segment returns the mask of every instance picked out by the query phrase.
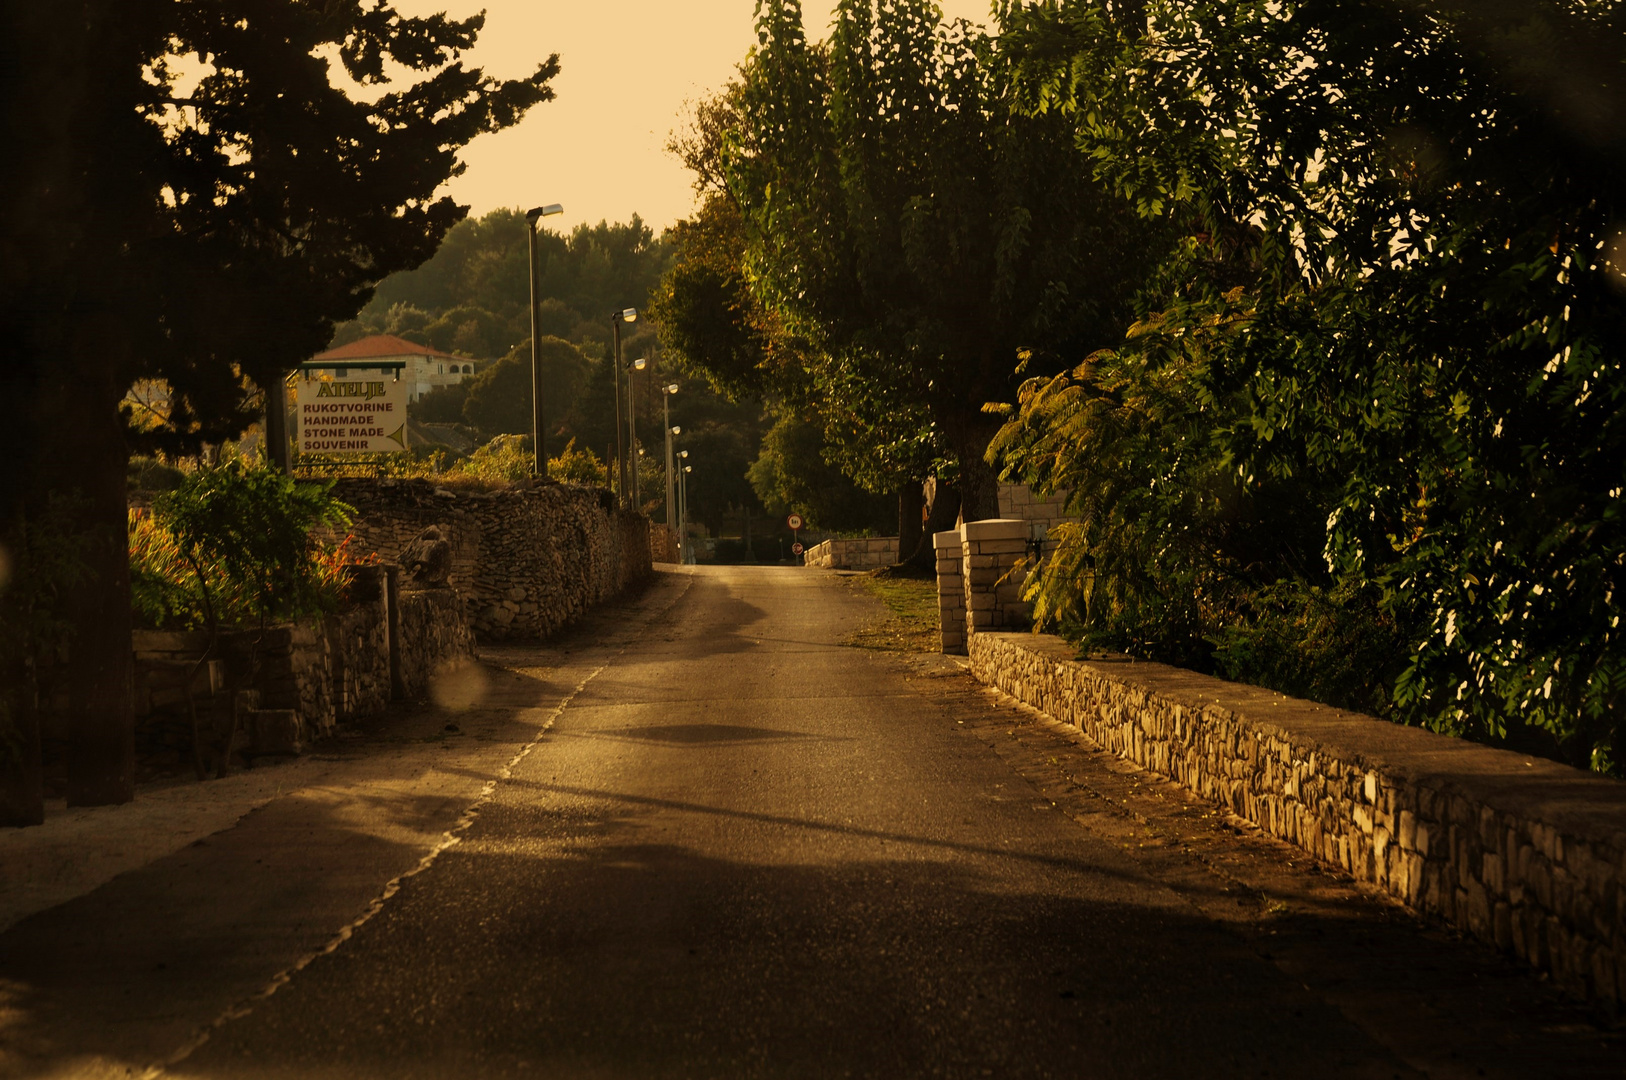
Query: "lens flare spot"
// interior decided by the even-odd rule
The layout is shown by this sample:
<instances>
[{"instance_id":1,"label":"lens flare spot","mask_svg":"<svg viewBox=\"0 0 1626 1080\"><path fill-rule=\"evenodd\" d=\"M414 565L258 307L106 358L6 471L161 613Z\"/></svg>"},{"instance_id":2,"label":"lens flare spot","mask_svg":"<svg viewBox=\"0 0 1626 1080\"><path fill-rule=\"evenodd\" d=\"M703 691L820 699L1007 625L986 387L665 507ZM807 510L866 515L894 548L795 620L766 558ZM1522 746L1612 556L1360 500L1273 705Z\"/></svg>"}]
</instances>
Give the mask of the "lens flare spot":
<instances>
[{"instance_id":1,"label":"lens flare spot","mask_svg":"<svg viewBox=\"0 0 1626 1080\"><path fill-rule=\"evenodd\" d=\"M440 708L454 712L463 712L477 707L484 701L489 689L489 679L483 667L471 662L462 662L443 667L430 678L429 691L432 701Z\"/></svg>"}]
</instances>

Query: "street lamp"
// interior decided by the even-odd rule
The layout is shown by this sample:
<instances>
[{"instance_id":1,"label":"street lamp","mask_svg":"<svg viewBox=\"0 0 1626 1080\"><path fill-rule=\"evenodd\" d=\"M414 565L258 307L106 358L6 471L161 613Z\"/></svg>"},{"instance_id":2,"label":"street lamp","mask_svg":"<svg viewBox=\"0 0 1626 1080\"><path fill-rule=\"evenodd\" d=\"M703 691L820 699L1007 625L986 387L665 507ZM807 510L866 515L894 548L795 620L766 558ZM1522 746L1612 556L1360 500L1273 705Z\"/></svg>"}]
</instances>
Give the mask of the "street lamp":
<instances>
[{"instance_id":1,"label":"street lamp","mask_svg":"<svg viewBox=\"0 0 1626 1080\"><path fill-rule=\"evenodd\" d=\"M672 441L673 436L681 434L681 430L671 425L669 411L670 397L678 392L679 388L678 384L672 383L662 387L663 399L663 420L665 427L665 475L666 479L665 522L669 531L673 526L674 508L673 446Z\"/></svg>"},{"instance_id":2,"label":"street lamp","mask_svg":"<svg viewBox=\"0 0 1626 1080\"><path fill-rule=\"evenodd\" d=\"M683 554L688 548L687 508L686 495L683 480L683 474L689 471L690 467L685 463L689 455L689 450L676 451L676 459L679 469L676 475L676 481L678 485L678 510L680 541L680 562L686 561Z\"/></svg>"},{"instance_id":3,"label":"street lamp","mask_svg":"<svg viewBox=\"0 0 1626 1080\"><path fill-rule=\"evenodd\" d=\"M623 435L620 376L622 363L621 356L621 324L634 322L638 313L631 307L615 311L610 314L613 335L612 376L614 381L617 455L617 483L623 508L627 505L626 482L627 478L626 451Z\"/></svg>"},{"instance_id":4,"label":"street lamp","mask_svg":"<svg viewBox=\"0 0 1626 1080\"><path fill-rule=\"evenodd\" d=\"M627 372L628 404L629 460L632 508L637 511L640 506L637 454L631 452L637 448L635 425L636 398L632 376L633 371L643 371L648 363L647 358L639 358L629 363Z\"/></svg>"},{"instance_id":5,"label":"street lamp","mask_svg":"<svg viewBox=\"0 0 1626 1080\"><path fill-rule=\"evenodd\" d=\"M683 558L683 562L690 562L692 558L692 551L689 547L689 539L687 535L687 514L686 475L692 472L692 466L684 465L679 475L680 485L681 519L683 521L684 533L680 550L688 550L690 557ZM683 451L682 456L687 457L687 451Z\"/></svg>"},{"instance_id":6,"label":"street lamp","mask_svg":"<svg viewBox=\"0 0 1626 1080\"><path fill-rule=\"evenodd\" d=\"M537 229L541 218L563 213L561 204L550 204L529 210L526 214L528 229L528 257L530 292L531 356L533 403L533 431L534 475L544 478L547 474L547 460L544 442L545 435L539 345L539 313L540 299L538 289L539 268L538 264Z\"/></svg>"}]
</instances>

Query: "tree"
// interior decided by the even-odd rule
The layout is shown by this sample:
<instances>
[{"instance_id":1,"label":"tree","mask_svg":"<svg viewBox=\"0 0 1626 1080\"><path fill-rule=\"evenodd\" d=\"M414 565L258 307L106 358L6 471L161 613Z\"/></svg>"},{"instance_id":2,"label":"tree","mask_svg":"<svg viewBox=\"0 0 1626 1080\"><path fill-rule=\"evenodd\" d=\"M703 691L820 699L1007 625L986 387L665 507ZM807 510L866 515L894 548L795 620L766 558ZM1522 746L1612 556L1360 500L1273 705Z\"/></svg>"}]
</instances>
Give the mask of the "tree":
<instances>
[{"instance_id":1,"label":"tree","mask_svg":"<svg viewBox=\"0 0 1626 1080\"><path fill-rule=\"evenodd\" d=\"M1618 630L1626 550L1619 496L1626 459L1626 314L1619 243L1626 137L1621 89L1623 11L1616 5L1210 3L1145 5L1155 36L1117 25L1100 6L1075 2L1016 9L1004 43L1023 68L1028 105L1075 118L1075 138L1098 172L1146 212L1180 218L1191 237L1164 275L1162 295L1135 338L1074 379L1028 386L1008 442L1025 473L1129 463L1134 446L1091 418L1175 375L1187 381L1182 408L1143 430L1154 446L1188 432L1181 472L1155 475L1171 495L1200 496L1209 476L1216 494L1269 528L1276 513L1322 522L1312 538L1321 560L1232 562L1198 601L1237 620L1214 637L1246 644L1280 591L1358 598L1351 620L1388 623L1405 647L1382 696L1392 716L1612 771L1625 744L1626 646ZM1090 498L1070 553L1075 593L1133 581L1098 560L1106 530L1143 528L1132 502ZM1116 386L1097 377L1102 367L1135 376Z\"/></svg>"},{"instance_id":2,"label":"tree","mask_svg":"<svg viewBox=\"0 0 1626 1080\"><path fill-rule=\"evenodd\" d=\"M511 125L532 105L548 99L558 61L549 58L527 79L498 80L461 64L484 19L405 18L386 4L344 0L320 5L274 0L68 0L62 3L5 6L0 28L11 48L4 71L0 126L10 162L0 184L0 387L20 418L0 434L11 467L0 482L0 533L8 537L44 512L54 494L78 492L83 506L73 526L86 540L86 582L72 596L70 802L126 801L132 793L129 590L124 536L125 466L133 443L118 409L126 387L139 378L165 379L173 393L169 426L143 435L137 444L183 451L237 435L258 411L257 390L326 344L335 323L354 316L381 277L423 261L465 210L434 192L461 168L456 152L474 136ZM4 657L4 724L27 723L22 660ZM386 60L414 74L416 81L387 86ZM347 94L345 78L385 92Z\"/></svg>"},{"instance_id":3,"label":"tree","mask_svg":"<svg viewBox=\"0 0 1626 1080\"><path fill-rule=\"evenodd\" d=\"M1009 399L1021 350L1034 366L1054 370L1060 358L1079 356L1121 335L1152 230L1077 164L1064 123L1012 111L1008 71L994 38L963 23L944 28L938 7L927 0L842 0L827 48L806 43L798 2L782 0L760 5L758 49L743 70L735 110L738 128L723 145L721 172L726 192L739 206L747 241L745 266L760 301L812 344L818 390L838 413L836 426L853 459L881 465L890 457L916 481L925 447L954 462L968 517L997 515L995 477L982 455L998 424L981 411L985 402Z\"/></svg>"},{"instance_id":4,"label":"tree","mask_svg":"<svg viewBox=\"0 0 1626 1080\"><path fill-rule=\"evenodd\" d=\"M789 413L781 416L762 439L761 452L747 474L765 509L771 514L800 513L811 527L832 531L881 532L893 525L892 514L896 509L886 497L866 492L826 459L827 448L820 425Z\"/></svg>"},{"instance_id":5,"label":"tree","mask_svg":"<svg viewBox=\"0 0 1626 1080\"><path fill-rule=\"evenodd\" d=\"M421 266L385 278L354 324L339 327L337 335L407 331L440 348L457 349L460 333L470 355L485 357L501 355L531 334L525 217L519 209L501 208L453 226L434 255ZM567 236L544 229L539 234L540 333L583 345L603 337L608 311L641 306L666 264L666 247L635 214L631 223L579 225ZM422 312L415 326L402 325L399 312Z\"/></svg>"},{"instance_id":6,"label":"tree","mask_svg":"<svg viewBox=\"0 0 1626 1080\"><path fill-rule=\"evenodd\" d=\"M532 362L529 339L516 346L504 357L464 383L466 394L461 418L487 438L500 434L531 434L533 421L532 402ZM554 427L572 409L587 376L588 362L576 346L559 338L543 337L538 343L547 416L554 417Z\"/></svg>"}]
</instances>

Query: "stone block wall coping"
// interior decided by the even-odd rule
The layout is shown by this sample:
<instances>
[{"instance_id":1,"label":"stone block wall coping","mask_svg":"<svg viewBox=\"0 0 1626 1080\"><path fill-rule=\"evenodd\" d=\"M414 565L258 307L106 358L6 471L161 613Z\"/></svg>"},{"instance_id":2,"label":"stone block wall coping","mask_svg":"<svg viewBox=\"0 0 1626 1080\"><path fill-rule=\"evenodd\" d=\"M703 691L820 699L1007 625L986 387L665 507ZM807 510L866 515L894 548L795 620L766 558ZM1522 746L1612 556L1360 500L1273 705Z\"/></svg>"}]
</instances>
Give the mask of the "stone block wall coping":
<instances>
[{"instance_id":1,"label":"stone block wall coping","mask_svg":"<svg viewBox=\"0 0 1626 1080\"><path fill-rule=\"evenodd\" d=\"M1107 660L1078 660L1073 646L1050 634L1000 633L993 636L1058 664L1071 662L1088 674L1163 698L1196 711L1220 710L1261 734L1286 739L1299 751L1359 763L1366 769L1437 790L1466 796L1502 811L1626 847L1626 784L1545 759L1503 750L1335 708L1153 662L1124 657Z\"/></svg>"},{"instance_id":2,"label":"stone block wall coping","mask_svg":"<svg viewBox=\"0 0 1626 1080\"><path fill-rule=\"evenodd\" d=\"M1159 664L1109 656L1078 660L1068 644L1051 636L993 631L995 612L973 611L967 643L974 675L1083 732L1105 749L1177 782L1433 919L1455 926L1555 977L1559 986L1614 1009L1626 996L1626 783L1526 755L1487 747Z\"/></svg>"},{"instance_id":3,"label":"stone block wall coping","mask_svg":"<svg viewBox=\"0 0 1626 1080\"><path fill-rule=\"evenodd\" d=\"M933 533L933 545L935 550L954 549L957 553L963 542L959 529L944 531Z\"/></svg>"},{"instance_id":4,"label":"stone block wall coping","mask_svg":"<svg viewBox=\"0 0 1626 1080\"><path fill-rule=\"evenodd\" d=\"M988 519L974 522L965 522L960 529L961 539L966 542L1017 539L1026 541L1030 534L1030 525L1026 520L1016 519Z\"/></svg>"}]
</instances>

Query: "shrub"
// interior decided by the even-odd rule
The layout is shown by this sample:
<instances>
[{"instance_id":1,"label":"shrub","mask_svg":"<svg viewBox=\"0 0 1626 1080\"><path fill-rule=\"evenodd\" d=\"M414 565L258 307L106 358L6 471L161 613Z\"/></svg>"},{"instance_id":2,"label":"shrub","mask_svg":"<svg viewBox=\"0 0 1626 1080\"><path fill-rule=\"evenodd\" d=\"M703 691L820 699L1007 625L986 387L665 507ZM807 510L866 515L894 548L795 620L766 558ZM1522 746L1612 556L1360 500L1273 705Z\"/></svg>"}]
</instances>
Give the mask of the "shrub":
<instances>
[{"instance_id":1,"label":"shrub","mask_svg":"<svg viewBox=\"0 0 1626 1080\"><path fill-rule=\"evenodd\" d=\"M337 545L323 543L313 532L348 526L352 509L331 495L332 482L298 482L273 470L249 468L235 462L222 466L201 468L186 477L174 490L156 497L150 514L132 510L129 523L132 598L139 622L162 628L216 627L288 619L334 610L342 599L349 540Z\"/></svg>"}]
</instances>

